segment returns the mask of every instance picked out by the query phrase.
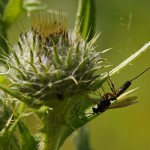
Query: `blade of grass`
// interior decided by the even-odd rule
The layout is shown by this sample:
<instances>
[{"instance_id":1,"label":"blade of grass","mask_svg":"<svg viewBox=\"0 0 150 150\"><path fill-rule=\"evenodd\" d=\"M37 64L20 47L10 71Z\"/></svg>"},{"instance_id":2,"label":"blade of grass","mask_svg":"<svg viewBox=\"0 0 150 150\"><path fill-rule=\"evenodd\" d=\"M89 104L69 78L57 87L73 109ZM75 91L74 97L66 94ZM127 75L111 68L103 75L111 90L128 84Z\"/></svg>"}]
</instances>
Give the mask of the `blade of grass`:
<instances>
[{"instance_id":1,"label":"blade of grass","mask_svg":"<svg viewBox=\"0 0 150 150\"><path fill-rule=\"evenodd\" d=\"M110 76L118 72L132 61L136 59L138 57L146 52L150 47L150 42L147 43L141 48L136 52L124 61L121 63L116 67L109 72L109 74Z\"/></svg>"}]
</instances>

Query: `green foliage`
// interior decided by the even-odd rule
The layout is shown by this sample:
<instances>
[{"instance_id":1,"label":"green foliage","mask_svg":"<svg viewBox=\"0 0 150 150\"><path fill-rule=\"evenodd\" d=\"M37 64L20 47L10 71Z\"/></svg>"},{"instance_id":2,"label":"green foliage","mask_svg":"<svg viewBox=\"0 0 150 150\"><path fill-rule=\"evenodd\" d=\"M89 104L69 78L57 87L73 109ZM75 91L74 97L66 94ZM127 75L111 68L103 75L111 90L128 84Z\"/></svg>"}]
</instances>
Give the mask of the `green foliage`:
<instances>
[{"instance_id":1,"label":"green foliage","mask_svg":"<svg viewBox=\"0 0 150 150\"><path fill-rule=\"evenodd\" d=\"M3 21L7 26L11 25L14 21L19 15L20 14L22 9L21 10L22 4L22 0L9 0L9 1L5 8L3 16Z\"/></svg>"},{"instance_id":2,"label":"green foliage","mask_svg":"<svg viewBox=\"0 0 150 150\"><path fill-rule=\"evenodd\" d=\"M96 20L95 15L96 11L95 10L95 1L93 0L79 0L78 2L78 6L77 15L75 27L76 25L77 29L78 27L80 32L82 36L82 37L88 41L93 38L95 25Z\"/></svg>"},{"instance_id":3,"label":"green foliage","mask_svg":"<svg viewBox=\"0 0 150 150\"><path fill-rule=\"evenodd\" d=\"M13 121L13 124L12 122L11 124L13 115L11 115L9 119L8 119L6 124L2 130L0 132L0 150L4 150L5 149L9 150L13 149L15 150L19 150L19 145L17 140L14 134L14 132L17 126L18 122L20 118L17 119Z\"/></svg>"},{"instance_id":4,"label":"green foliage","mask_svg":"<svg viewBox=\"0 0 150 150\"><path fill-rule=\"evenodd\" d=\"M21 136L22 142L22 147L21 145L22 148L20 149L25 150L30 150L30 149L34 150L38 150L38 145L37 147L38 144L34 137L31 135L29 130L27 126L21 121L19 121L18 124L19 131Z\"/></svg>"},{"instance_id":5,"label":"green foliage","mask_svg":"<svg viewBox=\"0 0 150 150\"><path fill-rule=\"evenodd\" d=\"M45 8L40 1L41 0L35 0L31 1L25 0L11 0L7 1L7 0L5 1L0 1L0 46L4 51L8 53L8 46L5 40L3 39L7 39L7 32L9 28L22 13L23 15L23 12L27 13L34 10L40 10Z\"/></svg>"}]
</instances>

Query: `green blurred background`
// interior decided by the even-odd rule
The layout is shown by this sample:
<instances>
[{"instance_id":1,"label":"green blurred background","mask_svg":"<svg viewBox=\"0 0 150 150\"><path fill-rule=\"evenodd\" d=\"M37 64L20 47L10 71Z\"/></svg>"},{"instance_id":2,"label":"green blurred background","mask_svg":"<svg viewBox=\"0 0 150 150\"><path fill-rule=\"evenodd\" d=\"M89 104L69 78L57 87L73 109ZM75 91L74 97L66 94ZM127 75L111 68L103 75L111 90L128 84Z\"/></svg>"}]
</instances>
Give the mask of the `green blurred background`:
<instances>
[{"instance_id":1,"label":"green blurred background","mask_svg":"<svg viewBox=\"0 0 150 150\"><path fill-rule=\"evenodd\" d=\"M113 49L102 56L108 59L108 62L112 65L111 69L117 65L128 57L140 48L146 43L150 40L150 0L108 0L110 1L102 0L96 0L96 31L102 32L97 42L97 50L100 51L111 47ZM133 84L130 89L137 87L140 87L140 89L134 93L138 96L139 103L129 107L120 109L110 110L107 111L90 123L88 125L90 126L91 144L94 150L150 150L150 97L149 93L150 89L150 71L139 78L133 82ZM125 81L130 79L137 75L150 65L150 49L145 54L140 57L130 64L120 72L112 77L115 87L120 87ZM76 15L77 7L77 0L45 0L44 3L51 9L58 9L64 11L68 14L69 28L74 28L74 24ZM19 29L17 28L26 28L30 26L25 24L28 18L24 17L17 20L15 24L9 30L9 40L14 44L17 40ZM71 142L74 135L72 135L65 143L61 149L62 150L76 150ZM75 133L78 134L78 131Z\"/></svg>"}]
</instances>

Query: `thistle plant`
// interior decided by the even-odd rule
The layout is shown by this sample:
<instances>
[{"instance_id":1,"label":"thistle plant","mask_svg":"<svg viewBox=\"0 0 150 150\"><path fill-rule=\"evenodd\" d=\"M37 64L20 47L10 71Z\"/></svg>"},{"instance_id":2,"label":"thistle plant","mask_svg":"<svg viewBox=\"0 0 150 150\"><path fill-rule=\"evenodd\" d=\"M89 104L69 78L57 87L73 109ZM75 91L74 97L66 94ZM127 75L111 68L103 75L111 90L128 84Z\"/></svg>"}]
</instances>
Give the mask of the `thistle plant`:
<instances>
[{"instance_id":1,"label":"thistle plant","mask_svg":"<svg viewBox=\"0 0 150 150\"><path fill-rule=\"evenodd\" d=\"M41 139L40 145L41 149L58 149L63 141L65 133L69 125L71 129L76 129L69 119L78 118L75 112L73 112L75 104L88 96L88 94L100 87L104 80L95 80L100 77L100 70L105 67L104 60L101 56L101 52L96 52L93 45L99 35L95 35L91 41L87 42L81 36L78 30L67 30L67 22L65 14L55 11L46 13L40 12L31 14L32 26L30 31L20 34L18 43L14 47L10 46L10 55L7 55L4 51L3 60L8 67L8 71L3 75L8 78L10 83L8 88L1 86L1 89L10 94L13 98L10 97L11 103L16 97L20 102L20 103L16 102L16 105L21 105L21 101L26 104L28 107L33 108L41 123L40 131L41 131Z\"/></svg>"},{"instance_id":2,"label":"thistle plant","mask_svg":"<svg viewBox=\"0 0 150 150\"><path fill-rule=\"evenodd\" d=\"M5 122L1 129L0 136L0 147L9 149L7 143L7 138L12 138L17 141L15 133L17 126L21 137L22 143L16 142L17 144L10 147L13 149L25 149L58 150L69 135L74 131L100 114L83 119L80 120L76 106L79 107L79 111L84 112L92 106L92 101L97 100L95 93L107 79L108 75L103 68L108 66L105 60L102 56L102 52L96 52L94 44L99 35L97 33L91 40L87 42L88 36L84 40L80 33L80 27L76 26L72 31L68 29L66 14L58 11L50 11L48 12L35 12L31 14L31 18L32 26L30 30L24 33L20 33L18 43L14 46L12 46L7 42L10 52L9 56L4 50L1 60L8 66L8 70L4 73L0 73L8 83L0 86L0 89L3 91L1 95L2 104L1 108L7 105L9 112L8 117L6 117ZM25 122L25 117L31 114L37 115L39 123L38 134L32 136ZM130 60L127 60L110 72L110 76L119 70L145 50L150 44L148 43L142 51L140 50L135 54L130 57ZM116 102L115 107L122 104L120 102ZM134 101L127 101L128 104L132 104ZM98 95L98 102L102 98ZM8 104L6 105L6 100Z\"/></svg>"}]
</instances>

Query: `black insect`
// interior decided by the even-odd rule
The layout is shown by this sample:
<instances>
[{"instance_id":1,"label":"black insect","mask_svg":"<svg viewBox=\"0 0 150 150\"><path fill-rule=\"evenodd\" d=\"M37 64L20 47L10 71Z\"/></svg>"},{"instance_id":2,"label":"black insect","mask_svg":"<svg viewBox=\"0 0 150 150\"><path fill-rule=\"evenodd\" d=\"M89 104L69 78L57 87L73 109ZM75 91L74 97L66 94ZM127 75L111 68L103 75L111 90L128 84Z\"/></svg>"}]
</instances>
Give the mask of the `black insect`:
<instances>
[{"instance_id":1,"label":"black insect","mask_svg":"<svg viewBox=\"0 0 150 150\"><path fill-rule=\"evenodd\" d=\"M137 79L140 76L148 70L150 69L150 67L149 67L141 73L139 75L132 79L127 81L117 90L115 90L114 86L109 76L109 81L108 83L111 89L112 93L107 93L102 96L101 101L97 104L97 108L92 108L93 112L92 114L95 114L103 112L107 110L111 104L112 101L114 101L129 88L133 80ZM134 97L130 97L128 98L135 99L138 97L134 96Z\"/></svg>"}]
</instances>

